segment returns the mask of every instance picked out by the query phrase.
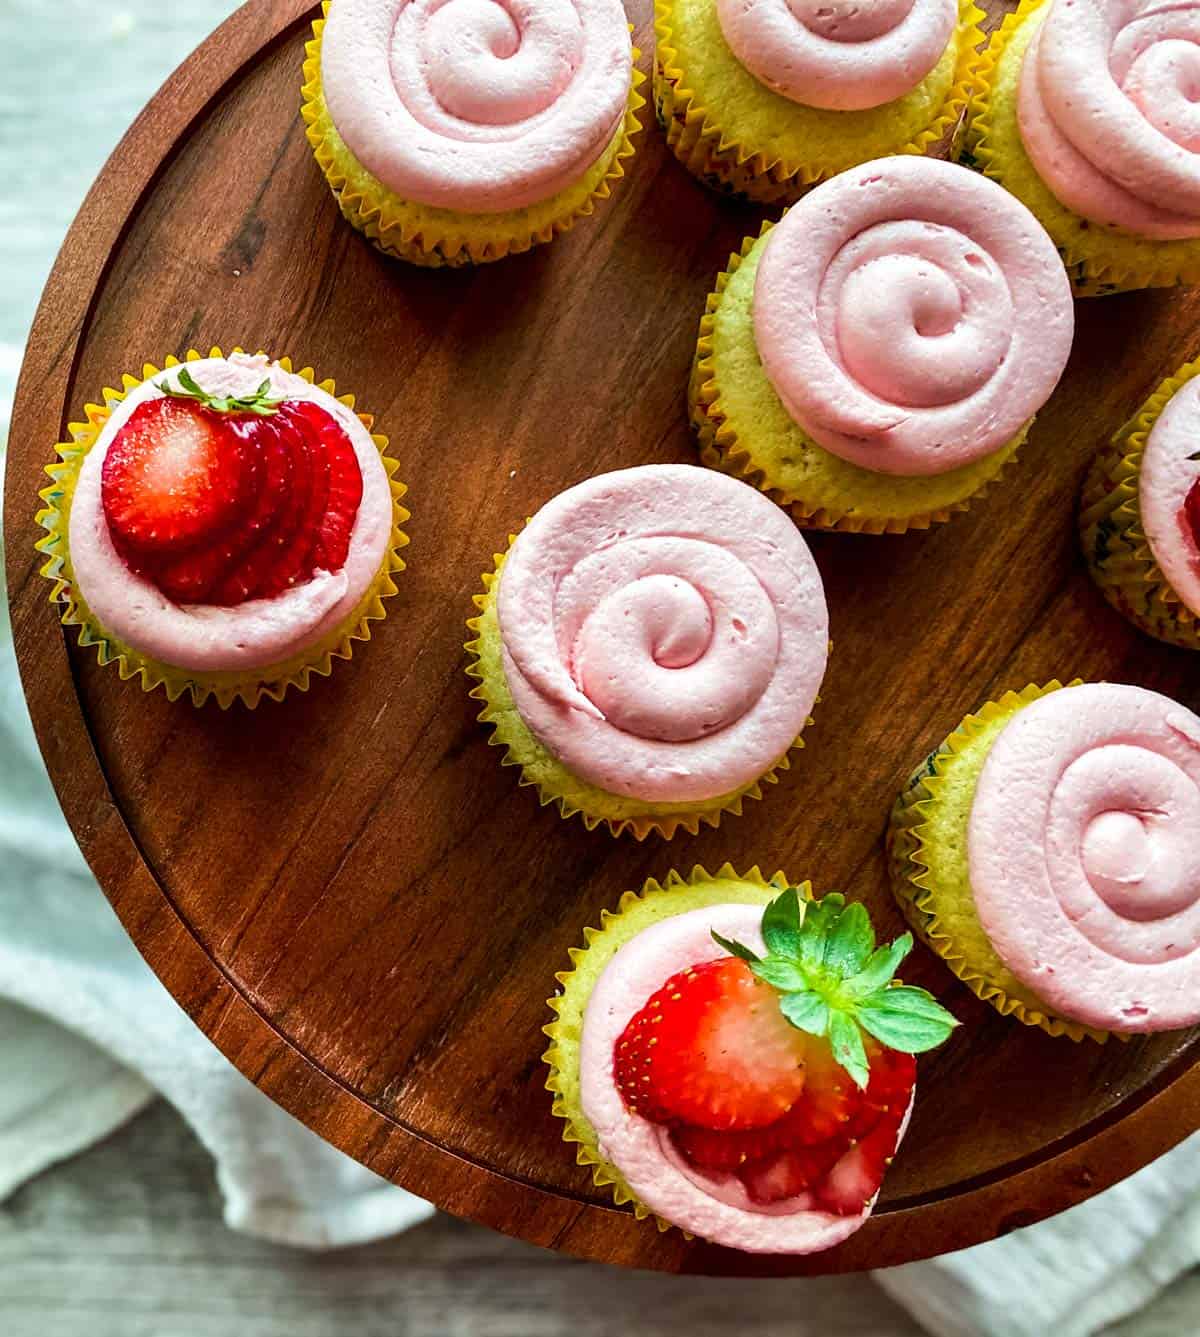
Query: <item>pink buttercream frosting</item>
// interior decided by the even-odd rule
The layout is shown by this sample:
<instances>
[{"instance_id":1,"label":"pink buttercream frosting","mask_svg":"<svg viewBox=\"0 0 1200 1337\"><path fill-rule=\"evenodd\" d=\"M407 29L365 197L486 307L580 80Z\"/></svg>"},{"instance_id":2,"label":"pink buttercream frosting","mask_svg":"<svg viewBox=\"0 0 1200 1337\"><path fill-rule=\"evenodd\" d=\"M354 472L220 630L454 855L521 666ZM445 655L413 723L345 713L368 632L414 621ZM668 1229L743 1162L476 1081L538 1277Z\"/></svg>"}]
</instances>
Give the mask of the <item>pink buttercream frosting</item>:
<instances>
[{"instance_id":1,"label":"pink buttercream frosting","mask_svg":"<svg viewBox=\"0 0 1200 1337\"><path fill-rule=\"evenodd\" d=\"M611 793L652 801L702 800L731 793L760 777L780 761L805 725L825 671L829 625L821 579L805 542L788 516L754 488L708 469L661 464L601 475L569 489L542 508L514 543L500 574L498 608L506 681L522 719L547 748L576 775Z\"/></svg>"},{"instance_id":2,"label":"pink buttercream frosting","mask_svg":"<svg viewBox=\"0 0 1200 1337\"><path fill-rule=\"evenodd\" d=\"M324 95L333 123L350 151L384 185L406 200L472 213L492 213L526 207L550 197L577 181L595 163L622 125L632 77L632 49L626 16L619 0L333 0L322 39L321 66Z\"/></svg>"},{"instance_id":3,"label":"pink buttercream frosting","mask_svg":"<svg viewBox=\"0 0 1200 1337\"><path fill-rule=\"evenodd\" d=\"M968 825L969 874L980 921L1003 961L1016 976L1059 1014L1098 1028L1135 1033L1185 1027L1200 1021L1200 718L1172 700L1142 688L1112 684L1093 684L1060 690L1023 708L1000 733L981 771Z\"/></svg>"},{"instance_id":4,"label":"pink buttercream frosting","mask_svg":"<svg viewBox=\"0 0 1200 1337\"><path fill-rule=\"evenodd\" d=\"M1056 0L1048 8L1026 52L1019 84L1018 117L1022 141L1036 170L1060 202L1084 218L1150 238L1175 239L1200 236L1200 3L1146 0Z\"/></svg>"},{"instance_id":5,"label":"pink buttercream frosting","mask_svg":"<svg viewBox=\"0 0 1200 1337\"><path fill-rule=\"evenodd\" d=\"M130 570L113 545L102 506L101 477L105 454L138 404L163 396L156 386L164 380L174 384L176 373L170 369L136 387L116 406L82 465L70 511L69 532L70 558L78 590L105 629L143 654L184 670L203 671L254 669L281 662L325 636L350 616L372 583L385 557L394 521L389 481L373 438L353 412L326 392L264 357L235 354L227 359L205 359L186 364L195 381L210 394L249 395L268 378L273 395L314 401L336 418L353 443L364 485L344 567L338 572L317 571L311 580L270 599L251 600L234 607L174 604L152 583Z\"/></svg>"},{"instance_id":6,"label":"pink buttercream frosting","mask_svg":"<svg viewBox=\"0 0 1200 1337\"><path fill-rule=\"evenodd\" d=\"M738 60L767 87L798 104L833 110L858 110L879 106L908 94L935 67L955 31L959 0L763 0L717 0L718 17L725 39Z\"/></svg>"},{"instance_id":7,"label":"pink buttercream frosting","mask_svg":"<svg viewBox=\"0 0 1200 1337\"><path fill-rule=\"evenodd\" d=\"M933 475L979 461L1013 439L1050 396L1067 362L1075 320L1069 284L1057 250L1035 218L1019 201L986 177L954 164L913 156L897 156L862 165L819 186L794 206L768 236L756 276L753 313L755 340L766 373L791 417L823 448L866 469L894 475Z\"/></svg>"},{"instance_id":8,"label":"pink buttercream frosting","mask_svg":"<svg viewBox=\"0 0 1200 1337\"><path fill-rule=\"evenodd\" d=\"M613 1070L614 1047L631 1019L671 976L688 967L726 955L710 936L713 929L762 953L761 906L725 904L690 911L658 922L626 943L610 961L594 988L585 1009L580 1050L580 1080L583 1111L597 1136L601 1157L617 1168L637 1198L660 1217L711 1242L748 1252L805 1254L827 1249L849 1237L867 1220L871 1208L856 1216L842 1216L815 1209L810 1194L762 1207L754 1203L733 1174L706 1174L686 1164L674 1148L667 1130L627 1110L616 1086Z\"/></svg>"},{"instance_id":9,"label":"pink buttercream frosting","mask_svg":"<svg viewBox=\"0 0 1200 1337\"><path fill-rule=\"evenodd\" d=\"M1148 437L1141 464L1138 485L1141 520L1152 554L1171 587L1189 610L1200 617L1200 552L1183 508L1190 492L1200 478L1200 459L1195 458L1200 447L1200 380L1194 378L1182 387L1165 406Z\"/></svg>"}]
</instances>

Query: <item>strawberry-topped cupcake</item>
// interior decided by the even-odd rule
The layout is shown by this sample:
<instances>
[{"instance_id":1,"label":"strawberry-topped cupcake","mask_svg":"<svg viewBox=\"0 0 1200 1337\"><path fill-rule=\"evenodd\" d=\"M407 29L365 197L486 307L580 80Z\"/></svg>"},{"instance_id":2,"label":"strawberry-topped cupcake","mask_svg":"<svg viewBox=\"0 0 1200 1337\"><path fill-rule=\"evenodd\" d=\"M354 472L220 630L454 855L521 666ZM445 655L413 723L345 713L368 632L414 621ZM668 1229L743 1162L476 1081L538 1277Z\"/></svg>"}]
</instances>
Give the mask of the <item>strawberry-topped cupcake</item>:
<instances>
[{"instance_id":1,"label":"strawberry-topped cupcake","mask_svg":"<svg viewBox=\"0 0 1200 1337\"><path fill-rule=\"evenodd\" d=\"M1109 602L1147 634L1183 648L1200 649L1200 449L1200 362L1191 362L1163 381L1131 420L1098 452L1086 481L1081 502L1080 530L1085 559L1095 580Z\"/></svg>"},{"instance_id":2,"label":"strawberry-topped cupcake","mask_svg":"<svg viewBox=\"0 0 1200 1337\"><path fill-rule=\"evenodd\" d=\"M866 908L835 893L814 901L809 886L791 887L780 873L768 883L756 870L741 878L727 864L714 878L698 867L687 882L673 873L664 887L650 881L641 896L629 893L573 957L552 1008L549 1088L582 1164L592 1166L596 1184L611 1187L618 1202L719 1245L754 1253L812 1253L842 1242L866 1221L908 1123L916 1081L915 1055L943 1042L957 1023L928 993L893 980L913 941L909 935L878 948Z\"/></svg>"},{"instance_id":3,"label":"strawberry-topped cupcake","mask_svg":"<svg viewBox=\"0 0 1200 1337\"><path fill-rule=\"evenodd\" d=\"M106 391L106 407L87 406L88 423L71 427L74 441L61 445L40 519L49 534L38 546L52 557L43 570L56 584L51 599L64 605L63 622L80 627L80 644L98 644L102 662L117 661L123 678L139 674L146 690L163 684L172 700L187 689L197 705L214 694L224 707L237 697L254 706L264 693L279 700L291 684L305 688L311 672L329 673L333 656L350 657L350 640L367 638L367 621L384 616L380 598L395 592L389 573L401 568L402 486L389 480L396 465L381 456L387 439L370 435L371 419L354 414L352 398L337 399L331 382L316 386L310 373L294 374L289 363L215 350L212 356L145 370L145 380L126 377L124 394Z\"/></svg>"}]
</instances>

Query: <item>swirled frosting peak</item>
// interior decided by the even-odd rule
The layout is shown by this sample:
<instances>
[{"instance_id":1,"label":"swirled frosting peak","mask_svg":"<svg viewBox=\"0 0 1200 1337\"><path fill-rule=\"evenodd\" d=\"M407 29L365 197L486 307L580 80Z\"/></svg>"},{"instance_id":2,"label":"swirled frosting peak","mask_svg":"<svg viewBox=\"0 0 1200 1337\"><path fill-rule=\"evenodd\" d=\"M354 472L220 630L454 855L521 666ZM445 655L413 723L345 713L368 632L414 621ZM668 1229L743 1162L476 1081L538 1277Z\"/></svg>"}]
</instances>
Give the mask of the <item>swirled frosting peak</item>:
<instances>
[{"instance_id":1,"label":"swirled frosting peak","mask_svg":"<svg viewBox=\"0 0 1200 1337\"><path fill-rule=\"evenodd\" d=\"M321 65L324 94L334 124L350 151L379 181L405 199L471 213L490 213L530 206L573 184L596 161L622 125L632 74L632 47L621 0L334 0L322 38Z\"/></svg>"},{"instance_id":2,"label":"swirled frosting peak","mask_svg":"<svg viewBox=\"0 0 1200 1337\"><path fill-rule=\"evenodd\" d=\"M1200 3L1183 0L1055 0L1026 51L1019 87L1018 112L1022 140L1035 168L1059 201L1086 219L1159 240L1200 236Z\"/></svg>"},{"instance_id":3,"label":"swirled frosting peak","mask_svg":"<svg viewBox=\"0 0 1200 1337\"><path fill-rule=\"evenodd\" d=\"M1003 730L986 759L977 787L968 829L970 879L980 919L996 950L1015 975L1059 1014L1099 1028L1137 1032L1185 1027L1200 1021L1200 717L1162 695L1134 686L1095 684L1060 690L1022 709Z\"/></svg>"},{"instance_id":4,"label":"swirled frosting peak","mask_svg":"<svg viewBox=\"0 0 1200 1337\"><path fill-rule=\"evenodd\" d=\"M795 103L832 110L860 110L881 105L908 94L937 64L954 32L958 13L958 0L770 0L716 0L723 35L740 62L764 84Z\"/></svg>"},{"instance_id":5,"label":"swirled frosting peak","mask_svg":"<svg viewBox=\"0 0 1200 1337\"><path fill-rule=\"evenodd\" d=\"M829 629L822 582L804 540L784 513L752 487L709 470L683 464L630 469L593 478L562 493L540 511L514 543L501 573L498 607L506 680L523 721L574 774L609 792L650 801L703 800L731 793L765 774L783 757L803 728L825 671Z\"/></svg>"},{"instance_id":6,"label":"swirled frosting peak","mask_svg":"<svg viewBox=\"0 0 1200 1337\"><path fill-rule=\"evenodd\" d=\"M894 475L935 475L980 460L1012 440L1050 396L1065 366L1073 338L1074 316L1069 284L1055 247L1030 211L994 182L963 167L922 157L897 156L862 165L821 185L796 204L769 235L756 275L753 318L756 343L766 373L791 417L823 448L866 469Z\"/></svg>"}]
</instances>

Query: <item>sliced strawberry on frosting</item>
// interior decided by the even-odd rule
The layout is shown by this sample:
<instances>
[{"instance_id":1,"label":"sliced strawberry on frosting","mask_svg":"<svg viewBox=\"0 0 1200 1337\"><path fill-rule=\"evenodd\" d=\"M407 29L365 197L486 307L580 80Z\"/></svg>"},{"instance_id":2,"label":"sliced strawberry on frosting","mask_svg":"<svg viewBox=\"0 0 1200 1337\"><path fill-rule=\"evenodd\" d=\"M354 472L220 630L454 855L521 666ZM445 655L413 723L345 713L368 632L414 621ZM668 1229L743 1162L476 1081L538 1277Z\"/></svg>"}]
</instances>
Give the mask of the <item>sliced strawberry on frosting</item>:
<instances>
[{"instance_id":1,"label":"sliced strawberry on frosting","mask_svg":"<svg viewBox=\"0 0 1200 1337\"><path fill-rule=\"evenodd\" d=\"M133 552L140 561L178 553L215 536L232 524L244 499L242 489L246 458L242 443L228 441L221 416L202 405L186 399L162 398L138 404L105 455L101 480L102 504L114 542L123 553Z\"/></svg>"},{"instance_id":2,"label":"sliced strawberry on frosting","mask_svg":"<svg viewBox=\"0 0 1200 1337\"><path fill-rule=\"evenodd\" d=\"M665 1126L680 1155L701 1173L736 1173L752 1202L763 1205L809 1198L816 1209L845 1215L861 1213L877 1192L911 1103L916 1073L915 1055L943 1042L957 1023L927 992L895 983L894 973L913 944L909 935L878 949L865 908L835 894L807 904L791 888L765 909L762 928L766 956L713 934L729 956L696 965L673 976L629 1022L614 1051L614 1078L629 1112Z\"/></svg>"},{"instance_id":3,"label":"sliced strawberry on frosting","mask_svg":"<svg viewBox=\"0 0 1200 1337\"><path fill-rule=\"evenodd\" d=\"M362 478L354 445L336 418L313 401L272 399L268 379L252 394L236 397L207 394L182 367L175 387L159 384L166 397L140 404L114 440L105 459L102 484L104 510L114 542L130 565L177 603L233 606L253 598L269 598L309 580L317 570L339 571L344 565L362 494Z\"/></svg>"},{"instance_id":4,"label":"sliced strawberry on frosting","mask_svg":"<svg viewBox=\"0 0 1200 1337\"><path fill-rule=\"evenodd\" d=\"M1184 514L1194 542L1200 548L1200 478L1191 487L1185 501Z\"/></svg>"},{"instance_id":5,"label":"sliced strawberry on frosting","mask_svg":"<svg viewBox=\"0 0 1200 1337\"><path fill-rule=\"evenodd\" d=\"M745 963L732 957L699 965L671 977L629 1024L616 1047L615 1078L627 1105L656 1122L678 1122L709 1130L756 1129L775 1123L795 1103L805 1084L805 1036L789 1025L779 1010L771 987L756 979Z\"/></svg>"}]
</instances>

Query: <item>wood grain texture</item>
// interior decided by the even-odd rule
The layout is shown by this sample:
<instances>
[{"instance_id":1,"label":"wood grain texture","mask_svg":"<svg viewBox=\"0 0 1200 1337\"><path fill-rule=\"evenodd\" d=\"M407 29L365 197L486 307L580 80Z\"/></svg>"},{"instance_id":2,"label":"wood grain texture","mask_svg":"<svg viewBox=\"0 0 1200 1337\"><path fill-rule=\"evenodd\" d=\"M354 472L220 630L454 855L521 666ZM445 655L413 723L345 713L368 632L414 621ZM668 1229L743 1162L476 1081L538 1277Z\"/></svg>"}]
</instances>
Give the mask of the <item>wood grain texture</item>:
<instances>
[{"instance_id":1,"label":"wood grain texture","mask_svg":"<svg viewBox=\"0 0 1200 1337\"><path fill-rule=\"evenodd\" d=\"M624 890L673 867L761 864L867 900L883 934L902 927L887 888L881 838L888 806L910 767L985 696L1053 676L1131 680L1200 706L1194 661L1142 638L1102 603L1074 550L1074 503L1089 453L1200 342L1196 293L1148 293L1082 304L1072 365L1013 473L967 516L931 533L886 539L818 534L811 542L828 587L835 652L805 752L768 798L715 833L641 845L560 821L502 771L468 700L461 645L479 574L525 515L580 477L633 463L694 459L682 397L704 297L728 255L764 215L709 196L672 160L653 126L642 134L630 177L595 217L546 249L473 272L423 272L386 261L343 224L310 155L297 113L299 70L312 7L297 0L251 0L176 74L131 130L89 197L46 289L17 396L6 484L6 541L14 636L32 716L64 809L103 887L147 959L205 1032L262 1089L347 1152L450 1211L578 1255L643 1267L702 1272L817 1272L886 1265L972 1243L1055 1212L1131 1172L1200 1125L1200 1066L1190 1033L1101 1047L1057 1042L998 1018L924 955L905 974L935 990L967 1022L953 1043L924 1063L915 1120L874 1219L846 1245L813 1259L754 1259L656 1232L610 1206L564 1149L542 1085L544 999L572 944ZM288 353L337 378L390 435L411 495L410 568L376 638L304 697L225 714L140 694L61 634L33 553L39 471L82 404L142 361L218 342ZM631 5L642 50L651 48L646 4Z\"/></svg>"}]
</instances>

